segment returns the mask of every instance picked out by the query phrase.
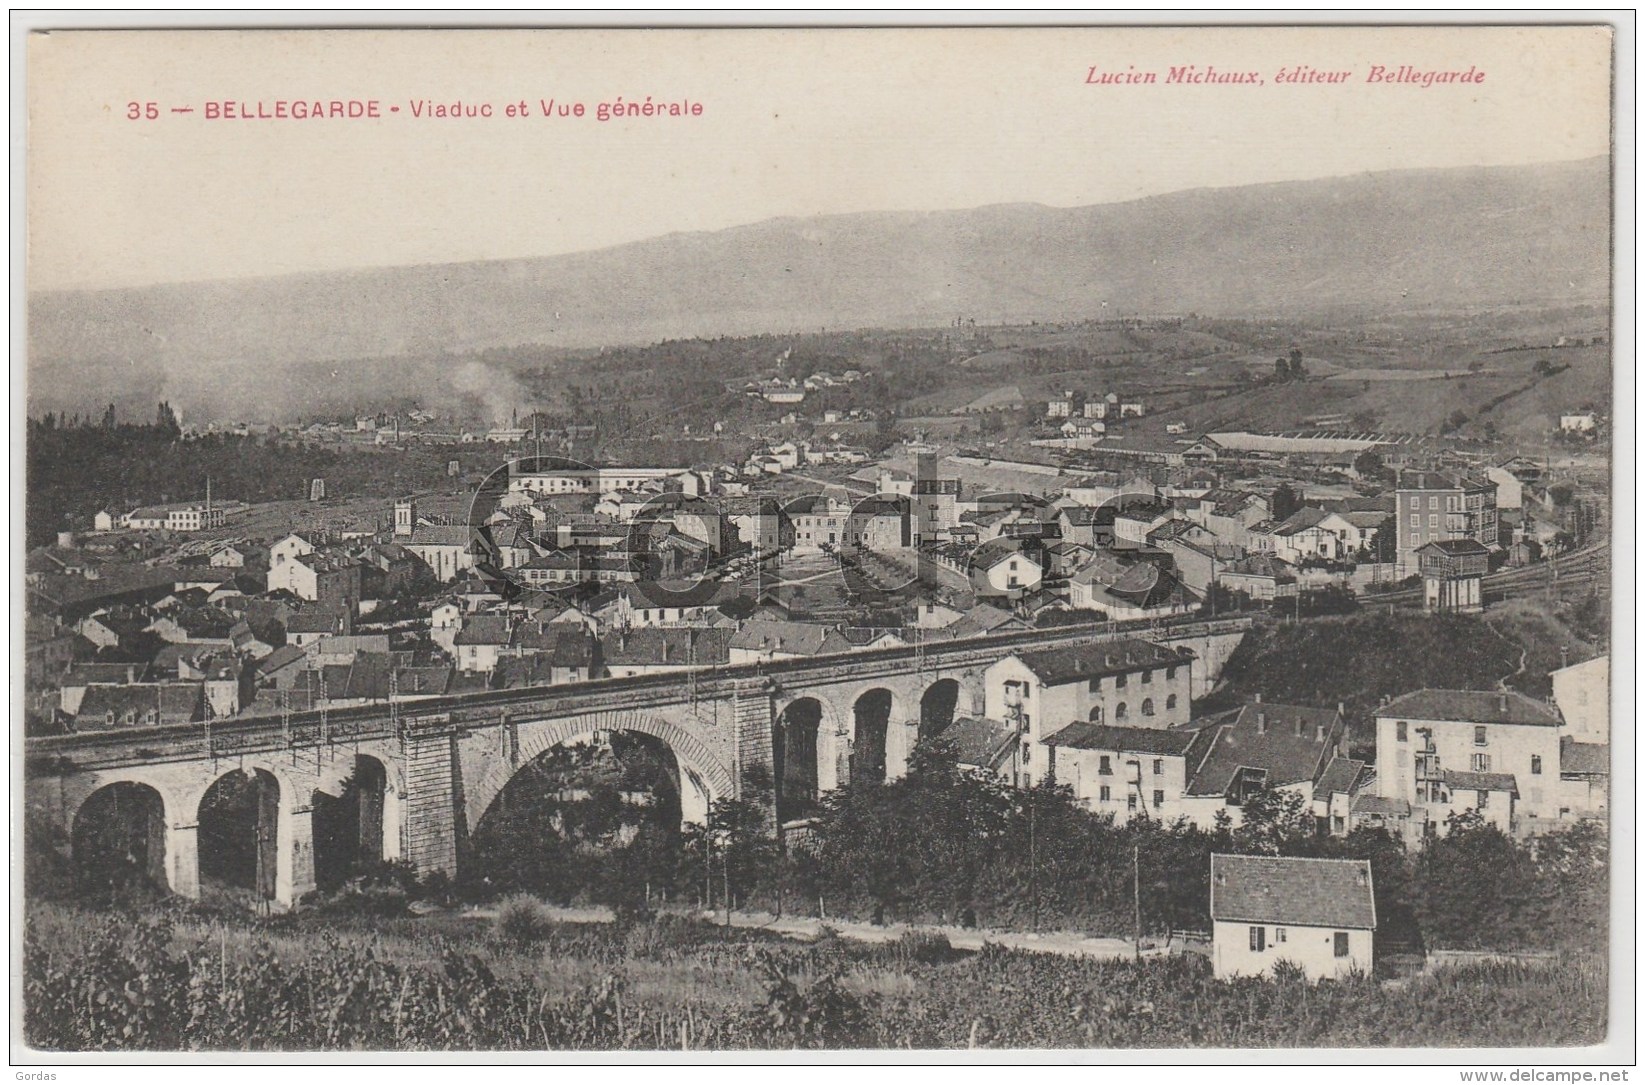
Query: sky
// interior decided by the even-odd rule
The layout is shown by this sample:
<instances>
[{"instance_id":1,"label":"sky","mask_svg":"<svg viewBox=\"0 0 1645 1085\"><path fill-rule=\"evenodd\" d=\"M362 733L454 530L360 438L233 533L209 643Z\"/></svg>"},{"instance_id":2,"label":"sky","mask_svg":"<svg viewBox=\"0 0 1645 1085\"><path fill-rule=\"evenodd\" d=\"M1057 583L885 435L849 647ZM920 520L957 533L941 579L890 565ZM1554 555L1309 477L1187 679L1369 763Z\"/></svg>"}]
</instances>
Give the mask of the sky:
<instances>
[{"instance_id":1,"label":"sky","mask_svg":"<svg viewBox=\"0 0 1645 1085\"><path fill-rule=\"evenodd\" d=\"M1018 202L1070 206L1126 200L1178 190L1332 176L1379 170L1566 161L1609 152L1611 33L1603 27L1289 28L684 31L158 31L37 33L29 42L27 159L30 290L98 288L579 252L676 232L720 229L780 217L868 211L924 211ZM208 102L376 100L377 120L207 120ZM700 103L701 115L595 119L597 103L624 100ZM1484 72L1483 82L1422 85L1366 81L1373 68ZM1171 67L1257 75L1262 85L1168 83ZM492 118L437 119L413 115L416 101L492 106ZM1342 84L1280 83L1276 77L1297 67L1352 73ZM1093 84L1096 72L1155 72L1155 84ZM542 100L584 103L584 118L543 118ZM506 117L506 104L523 102L531 116Z\"/></svg>"}]
</instances>

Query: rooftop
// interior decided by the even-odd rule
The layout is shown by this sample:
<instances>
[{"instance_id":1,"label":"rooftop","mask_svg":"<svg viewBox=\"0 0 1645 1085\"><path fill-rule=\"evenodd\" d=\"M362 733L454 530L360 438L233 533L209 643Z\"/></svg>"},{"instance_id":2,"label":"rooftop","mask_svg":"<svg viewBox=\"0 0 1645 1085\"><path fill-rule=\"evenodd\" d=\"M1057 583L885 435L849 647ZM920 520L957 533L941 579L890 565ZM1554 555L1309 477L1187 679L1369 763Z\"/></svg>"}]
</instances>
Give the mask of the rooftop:
<instances>
[{"instance_id":1,"label":"rooftop","mask_svg":"<svg viewBox=\"0 0 1645 1085\"><path fill-rule=\"evenodd\" d=\"M1190 663L1195 657L1190 650L1167 647L1136 638L1126 638L1113 641L1030 652L1017 653L1016 657L1047 685L1056 685L1105 676Z\"/></svg>"},{"instance_id":2,"label":"rooftop","mask_svg":"<svg viewBox=\"0 0 1645 1085\"><path fill-rule=\"evenodd\" d=\"M1577 742L1572 736L1562 736L1560 751L1560 770L1562 774L1583 775L1608 775L1610 770L1610 747L1605 744Z\"/></svg>"},{"instance_id":3,"label":"rooftop","mask_svg":"<svg viewBox=\"0 0 1645 1085\"><path fill-rule=\"evenodd\" d=\"M1394 718L1555 727L1562 723L1558 713L1547 705L1517 692L1423 689L1396 698L1376 710L1377 718Z\"/></svg>"},{"instance_id":4,"label":"rooftop","mask_svg":"<svg viewBox=\"0 0 1645 1085\"><path fill-rule=\"evenodd\" d=\"M1262 769L1270 787L1316 781L1330 759L1334 757L1342 719L1335 710L1301 706L1253 703L1229 714L1217 727L1215 741L1190 782L1187 793L1194 796L1227 795L1241 768Z\"/></svg>"},{"instance_id":5,"label":"rooftop","mask_svg":"<svg viewBox=\"0 0 1645 1085\"><path fill-rule=\"evenodd\" d=\"M1516 778L1512 773L1480 772L1451 769L1443 769L1441 775L1446 787L1453 790L1498 791L1518 795Z\"/></svg>"},{"instance_id":6,"label":"rooftop","mask_svg":"<svg viewBox=\"0 0 1645 1085\"><path fill-rule=\"evenodd\" d=\"M1329 762L1315 785L1313 797L1317 800L1328 800L1334 793L1353 794L1367 766L1365 762L1337 756Z\"/></svg>"},{"instance_id":7,"label":"rooftop","mask_svg":"<svg viewBox=\"0 0 1645 1085\"><path fill-rule=\"evenodd\" d=\"M998 721L977 717L958 717L936 737L953 750L960 765L990 768L997 764L1017 740L1017 732L1008 725Z\"/></svg>"},{"instance_id":8,"label":"rooftop","mask_svg":"<svg viewBox=\"0 0 1645 1085\"><path fill-rule=\"evenodd\" d=\"M1211 916L1214 921L1371 930L1377 926L1370 862L1363 860L1348 860L1212 854L1211 861Z\"/></svg>"}]
</instances>

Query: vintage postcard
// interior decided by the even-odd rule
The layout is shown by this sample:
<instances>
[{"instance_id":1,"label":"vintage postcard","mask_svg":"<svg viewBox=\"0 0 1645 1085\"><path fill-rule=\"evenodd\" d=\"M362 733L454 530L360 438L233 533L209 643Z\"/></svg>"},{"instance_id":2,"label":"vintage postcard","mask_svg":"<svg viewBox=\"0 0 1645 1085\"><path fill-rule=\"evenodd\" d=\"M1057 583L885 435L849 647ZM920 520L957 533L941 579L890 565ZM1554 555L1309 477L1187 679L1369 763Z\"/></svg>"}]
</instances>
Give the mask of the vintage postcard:
<instances>
[{"instance_id":1,"label":"vintage postcard","mask_svg":"<svg viewBox=\"0 0 1645 1085\"><path fill-rule=\"evenodd\" d=\"M1616 292L1616 192L1632 192L1632 157L1615 146L1617 85L1632 86L1631 23L1521 25L139 30L14 27L24 65L23 265L12 414L26 455L14 501L13 664L14 1062L453 1052L475 1057L882 1057L1361 1062L1632 1064L1632 739L1631 594L1611 574L1632 519L1630 480L1632 296Z\"/></svg>"}]
</instances>

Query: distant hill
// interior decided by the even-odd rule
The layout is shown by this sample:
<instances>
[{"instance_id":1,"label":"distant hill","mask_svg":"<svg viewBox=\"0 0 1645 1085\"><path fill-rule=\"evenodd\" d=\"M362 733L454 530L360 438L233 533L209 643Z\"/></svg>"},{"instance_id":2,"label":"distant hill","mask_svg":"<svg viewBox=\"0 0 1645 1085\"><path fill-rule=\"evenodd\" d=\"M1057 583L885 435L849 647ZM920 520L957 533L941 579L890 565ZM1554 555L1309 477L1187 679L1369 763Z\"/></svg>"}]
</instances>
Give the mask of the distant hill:
<instances>
[{"instance_id":1,"label":"distant hill","mask_svg":"<svg viewBox=\"0 0 1645 1085\"><path fill-rule=\"evenodd\" d=\"M1179 193L1129 202L1065 209L1016 204L932 213L869 213L771 221L709 233L677 234L592 252L544 258L354 271L113 290L35 293L29 298L31 409L86 409L115 398L150 404L163 397L190 409L267 415L300 408L306 385L331 379L368 388L389 377L410 385L439 378L440 358L475 350L529 344L579 346L840 327L941 325L961 315L982 321L1078 318L1141 312L1301 315L1356 309L1381 311L1605 300L1609 287L1609 177L1606 159L1570 163L1387 173ZM386 359L422 358L417 372L398 371Z\"/></svg>"}]
</instances>

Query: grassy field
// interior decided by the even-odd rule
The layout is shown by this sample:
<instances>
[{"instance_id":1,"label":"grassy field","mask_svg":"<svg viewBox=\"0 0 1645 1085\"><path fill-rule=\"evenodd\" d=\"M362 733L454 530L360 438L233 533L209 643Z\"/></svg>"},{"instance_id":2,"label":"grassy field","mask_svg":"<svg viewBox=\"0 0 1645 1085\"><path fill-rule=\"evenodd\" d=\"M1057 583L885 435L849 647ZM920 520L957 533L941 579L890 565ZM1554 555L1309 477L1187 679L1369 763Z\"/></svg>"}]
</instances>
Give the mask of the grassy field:
<instances>
[{"instance_id":1,"label":"grassy field","mask_svg":"<svg viewBox=\"0 0 1645 1085\"><path fill-rule=\"evenodd\" d=\"M1218 982L1200 956L1101 962L990 948L967 955L928 935L870 947L826 936L811 945L669 918L599 926L550 923L517 905L494 925L446 915L392 921L290 917L263 922L185 914L162 920L101 916L37 905L27 913L24 1030L31 1045L47 1050L392 1049L425 1050L910 1048L1074 1048L1580 1045L1604 1035L1606 987L1602 960L1563 959L1543 964L1475 963L1392 982L1361 978L1314 987L1294 979Z\"/></svg>"}]
</instances>

